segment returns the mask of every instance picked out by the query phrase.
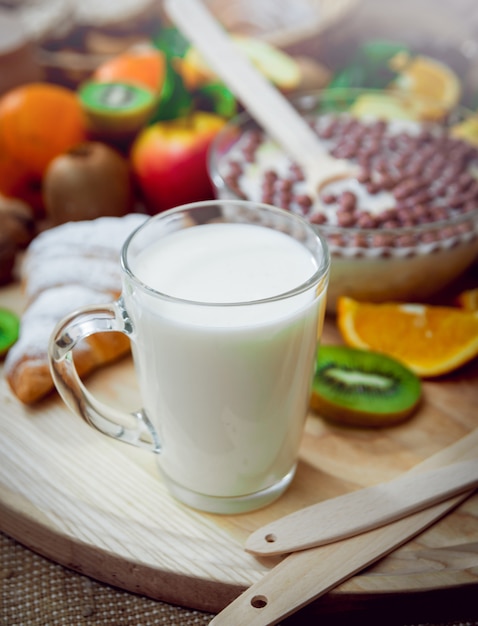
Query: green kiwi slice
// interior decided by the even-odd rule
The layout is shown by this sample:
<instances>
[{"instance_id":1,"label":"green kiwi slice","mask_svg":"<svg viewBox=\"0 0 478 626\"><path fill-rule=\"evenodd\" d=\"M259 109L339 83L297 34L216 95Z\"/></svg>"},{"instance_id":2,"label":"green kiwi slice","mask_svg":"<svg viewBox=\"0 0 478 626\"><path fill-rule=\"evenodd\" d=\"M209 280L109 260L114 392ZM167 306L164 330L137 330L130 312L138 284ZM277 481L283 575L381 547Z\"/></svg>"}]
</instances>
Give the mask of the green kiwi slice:
<instances>
[{"instance_id":1,"label":"green kiwi slice","mask_svg":"<svg viewBox=\"0 0 478 626\"><path fill-rule=\"evenodd\" d=\"M376 352L343 346L327 345L319 347L311 398L311 408L323 417L339 423L357 426L384 426L401 422L411 415L418 406L421 396L421 381L412 371L395 359Z\"/></svg>"},{"instance_id":2,"label":"green kiwi slice","mask_svg":"<svg viewBox=\"0 0 478 626\"><path fill-rule=\"evenodd\" d=\"M83 84L79 91L79 98L91 128L97 131L123 133L137 131L149 120L157 104L157 95L145 88L130 84L118 82L102 83L92 81Z\"/></svg>"},{"instance_id":3,"label":"green kiwi slice","mask_svg":"<svg viewBox=\"0 0 478 626\"><path fill-rule=\"evenodd\" d=\"M19 318L16 314L9 310L0 308L0 357L3 357L11 346L15 343L18 338L20 321L19 323Z\"/></svg>"}]
</instances>

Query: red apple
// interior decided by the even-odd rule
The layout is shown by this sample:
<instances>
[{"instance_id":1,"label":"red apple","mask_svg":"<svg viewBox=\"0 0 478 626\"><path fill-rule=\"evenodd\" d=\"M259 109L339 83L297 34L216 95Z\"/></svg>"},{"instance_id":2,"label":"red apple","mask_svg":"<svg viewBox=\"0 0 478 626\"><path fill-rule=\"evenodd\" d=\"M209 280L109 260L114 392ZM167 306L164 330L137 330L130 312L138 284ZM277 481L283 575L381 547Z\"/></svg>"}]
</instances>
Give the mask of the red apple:
<instances>
[{"instance_id":1,"label":"red apple","mask_svg":"<svg viewBox=\"0 0 478 626\"><path fill-rule=\"evenodd\" d=\"M209 199L215 196L207 170L207 152L212 141L225 122L223 118L215 114L198 111L188 116L169 121L158 122L142 130L136 138L131 151L132 168L142 196L150 213L156 213L185 203Z\"/></svg>"}]
</instances>

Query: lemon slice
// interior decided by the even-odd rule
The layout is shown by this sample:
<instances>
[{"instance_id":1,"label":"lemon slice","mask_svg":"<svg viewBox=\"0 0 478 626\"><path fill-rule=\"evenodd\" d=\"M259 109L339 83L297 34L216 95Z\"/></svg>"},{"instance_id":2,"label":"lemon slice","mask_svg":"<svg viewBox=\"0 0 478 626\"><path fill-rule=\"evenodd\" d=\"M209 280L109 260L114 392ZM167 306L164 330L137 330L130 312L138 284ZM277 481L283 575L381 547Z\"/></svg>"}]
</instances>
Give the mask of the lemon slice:
<instances>
[{"instance_id":1,"label":"lemon slice","mask_svg":"<svg viewBox=\"0 0 478 626\"><path fill-rule=\"evenodd\" d=\"M243 35L233 35L232 40L237 47L256 67L263 75L280 89L287 91L296 89L300 84L302 76L300 66L294 57L274 46L256 38ZM186 52L183 59L176 59L175 66L177 70L181 75L188 89L194 89L217 79L216 75L206 62L202 54L192 45Z\"/></svg>"},{"instance_id":2,"label":"lemon slice","mask_svg":"<svg viewBox=\"0 0 478 626\"><path fill-rule=\"evenodd\" d=\"M350 113L354 116L360 118L377 118L391 121L394 120L405 120L418 121L419 117L416 110L409 104L408 99L402 98L398 98L394 95L389 93L364 93L358 97L354 103L350 108Z\"/></svg>"},{"instance_id":3,"label":"lemon slice","mask_svg":"<svg viewBox=\"0 0 478 626\"><path fill-rule=\"evenodd\" d=\"M450 130L450 135L456 138L464 140L478 147L478 115L465 120L453 126Z\"/></svg>"}]
</instances>

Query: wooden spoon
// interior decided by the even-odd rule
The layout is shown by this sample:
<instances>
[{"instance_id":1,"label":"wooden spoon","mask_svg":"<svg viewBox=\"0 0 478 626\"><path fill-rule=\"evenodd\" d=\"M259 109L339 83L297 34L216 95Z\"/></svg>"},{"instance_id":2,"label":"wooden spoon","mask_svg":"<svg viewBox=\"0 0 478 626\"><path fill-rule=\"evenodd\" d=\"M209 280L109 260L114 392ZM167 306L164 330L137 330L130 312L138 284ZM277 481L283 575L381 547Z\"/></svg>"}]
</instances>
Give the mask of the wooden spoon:
<instances>
[{"instance_id":1,"label":"wooden spoon","mask_svg":"<svg viewBox=\"0 0 478 626\"><path fill-rule=\"evenodd\" d=\"M200 51L211 68L231 90L242 103L255 120L302 168L306 177L310 193L315 197L320 189L328 183L340 178L355 177L357 173L349 161L334 158L327 154L313 131L304 119L281 93L269 82L237 48L221 26L199 0L165 0L164 5L169 16L192 44Z\"/></svg>"},{"instance_id":2,"label":"wooden spoon","mask_svg":"<svg viewBox=\"0 0 478 626\"><path fill-rule=\"evenodd\" d=\"M478 458L445 466L418 474L406 473L393 480L345 494L302 509L274 521L252 533L246 541L246 550L257 555L269 555L282 554L334 542L381 526L421 510L478 486Z\"/></svg>"}]
</instances>

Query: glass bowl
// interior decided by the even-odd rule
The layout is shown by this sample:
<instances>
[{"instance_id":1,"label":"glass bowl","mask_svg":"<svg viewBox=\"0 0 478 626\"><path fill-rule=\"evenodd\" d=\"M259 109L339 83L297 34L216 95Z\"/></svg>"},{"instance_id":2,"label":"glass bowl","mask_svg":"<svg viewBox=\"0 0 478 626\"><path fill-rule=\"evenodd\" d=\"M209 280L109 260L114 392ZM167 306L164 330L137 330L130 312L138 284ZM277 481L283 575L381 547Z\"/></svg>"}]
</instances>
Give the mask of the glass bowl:
<instances>
[{"instance_id":1,"label":"glass bowl","mask_svg":"<svg viewBox=\"0 0 478 626\"><path fill-rule=\"evenodd\" d=\"M349 159L357 168L358 176L326 185L314 199L308 192L301 170L262 131L246 112L229 122L214 140L209 153L209 173L218 198L239 198L265 202L302 214L328 241L332 260L328 299L328 312L335 311L338 298L343 295L364 301L426 301L451 284L478 259L478 116L464 109L444 110L437 105L400 92L386 92L358 89L328 89L299 96L293 103L315 129L326 150L338 158Z\"/></svg>"}]
</instances>

